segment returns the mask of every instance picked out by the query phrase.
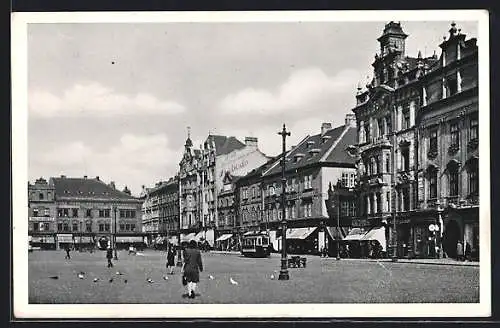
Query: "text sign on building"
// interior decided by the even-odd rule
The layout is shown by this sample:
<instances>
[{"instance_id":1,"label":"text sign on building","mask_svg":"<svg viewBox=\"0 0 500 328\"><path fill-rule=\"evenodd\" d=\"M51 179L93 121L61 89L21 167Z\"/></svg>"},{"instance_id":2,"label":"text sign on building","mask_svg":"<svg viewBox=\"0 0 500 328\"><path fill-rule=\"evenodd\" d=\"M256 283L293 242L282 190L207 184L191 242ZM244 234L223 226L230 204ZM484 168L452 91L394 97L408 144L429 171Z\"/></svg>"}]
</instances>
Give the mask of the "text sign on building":
<instances>
[{"instance_id":1,"label":"text sign on building","mask_svg":"<svg viewBox=\"0 0 500 328\"><path fill-rule=\"evenodd\" d=\"M29 217L29 221L36 222L54 222L55 220L55 218L53 217Z\"/></svg>"}]
</instances>

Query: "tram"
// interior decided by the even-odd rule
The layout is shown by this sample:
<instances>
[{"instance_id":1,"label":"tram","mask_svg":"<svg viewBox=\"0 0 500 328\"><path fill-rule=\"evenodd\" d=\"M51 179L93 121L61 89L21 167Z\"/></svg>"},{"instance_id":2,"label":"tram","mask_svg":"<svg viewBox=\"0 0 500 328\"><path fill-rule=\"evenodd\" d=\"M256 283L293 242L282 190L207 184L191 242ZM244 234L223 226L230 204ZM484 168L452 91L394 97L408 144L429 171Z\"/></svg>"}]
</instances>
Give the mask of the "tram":
<instances>
[{"instance_id":1,"label":"tram","mask_svg":"<svg viewBox=\"0 0 500 328\"><path fill-rule=\"evenodd\" d=\"M241 251L242 255L249 257L268 257L271 252L271 248L269 236L265 233L256 232L242 236L242 240Z\"/></svg>"}]
</instances>

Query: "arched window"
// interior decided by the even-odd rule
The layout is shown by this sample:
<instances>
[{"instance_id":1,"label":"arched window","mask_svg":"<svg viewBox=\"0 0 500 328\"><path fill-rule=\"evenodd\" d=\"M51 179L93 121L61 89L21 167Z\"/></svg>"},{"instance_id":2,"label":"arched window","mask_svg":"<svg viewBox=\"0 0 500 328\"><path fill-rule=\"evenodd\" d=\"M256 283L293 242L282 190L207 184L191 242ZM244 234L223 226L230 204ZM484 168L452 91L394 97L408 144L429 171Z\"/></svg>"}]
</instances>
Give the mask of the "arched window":
<instances>
[{"instance_id":1,"label":"arched window","mask_svg":"<svg viewBox=\"0 0 500 328\"><path fill-rule=\"evenodd\" d=\"M437 178L438 172L436 167L434 166L429 166L428 170L429 190L429 199L433 199L437 198Z\"/></svg>"},{"instance_id":2,"label":"arched window","mask_svg":"<svg viewBox=\"0 0 500 328\"><path fill-rule=\"evenodd\" d=\"M468 170L468 187L469 195L478 195L479 191L479 184L478 163L478 158L474 158L469 161Z\"/></svg>"},{"instance_id":3,"label":"arched window","mask_svg":"<svg viewBox=\"0 0 500 328\"><path fill-rule=\"evenodd\" d=\"M459 192L459 167L458 162L454 161L450 161L447 167L448 171L449 183L449 196L458 196Z\"/></svg>"}]
</instances>

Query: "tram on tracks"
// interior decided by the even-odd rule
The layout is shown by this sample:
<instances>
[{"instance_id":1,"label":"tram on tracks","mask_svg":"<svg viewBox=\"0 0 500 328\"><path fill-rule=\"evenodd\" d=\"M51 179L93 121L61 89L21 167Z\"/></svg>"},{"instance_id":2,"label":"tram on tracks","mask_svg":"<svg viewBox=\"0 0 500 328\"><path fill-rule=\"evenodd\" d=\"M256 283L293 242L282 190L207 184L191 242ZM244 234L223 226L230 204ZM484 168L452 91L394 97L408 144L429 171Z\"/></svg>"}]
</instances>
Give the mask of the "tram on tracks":
<instances>
[{"instance_id":1,"label":"tram on tracks","mask_svg":"<svg viewBox=\"0 0 500 328\"><path fill-rule=\"evenodd\" d=\"M271 251L270 239L268 234L259 232L254 233L246 234L242 236L241 245L241 253L246 257L267 257L270 255Z\"/></svg>"}]
</instances>

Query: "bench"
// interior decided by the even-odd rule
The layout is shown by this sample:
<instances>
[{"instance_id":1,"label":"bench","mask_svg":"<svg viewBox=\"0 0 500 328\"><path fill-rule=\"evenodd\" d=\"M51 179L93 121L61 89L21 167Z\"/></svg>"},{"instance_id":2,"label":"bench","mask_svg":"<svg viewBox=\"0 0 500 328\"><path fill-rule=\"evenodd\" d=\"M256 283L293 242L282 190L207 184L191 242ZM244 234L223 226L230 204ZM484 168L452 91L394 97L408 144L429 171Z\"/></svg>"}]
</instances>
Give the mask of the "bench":
<instances>
[{"instance_id":1,"label":"bench","mask_svg":"<svg viewBox=\"0 0 500 328\"><path fill-rule=\"evenodd\" d=\"M306 266L306 258L304 257L301 258L300 256L292 256L292 257L288 259L288 267L291 268L298 268L302 267L305 268Z\"/></svg>"}]
</instances>

